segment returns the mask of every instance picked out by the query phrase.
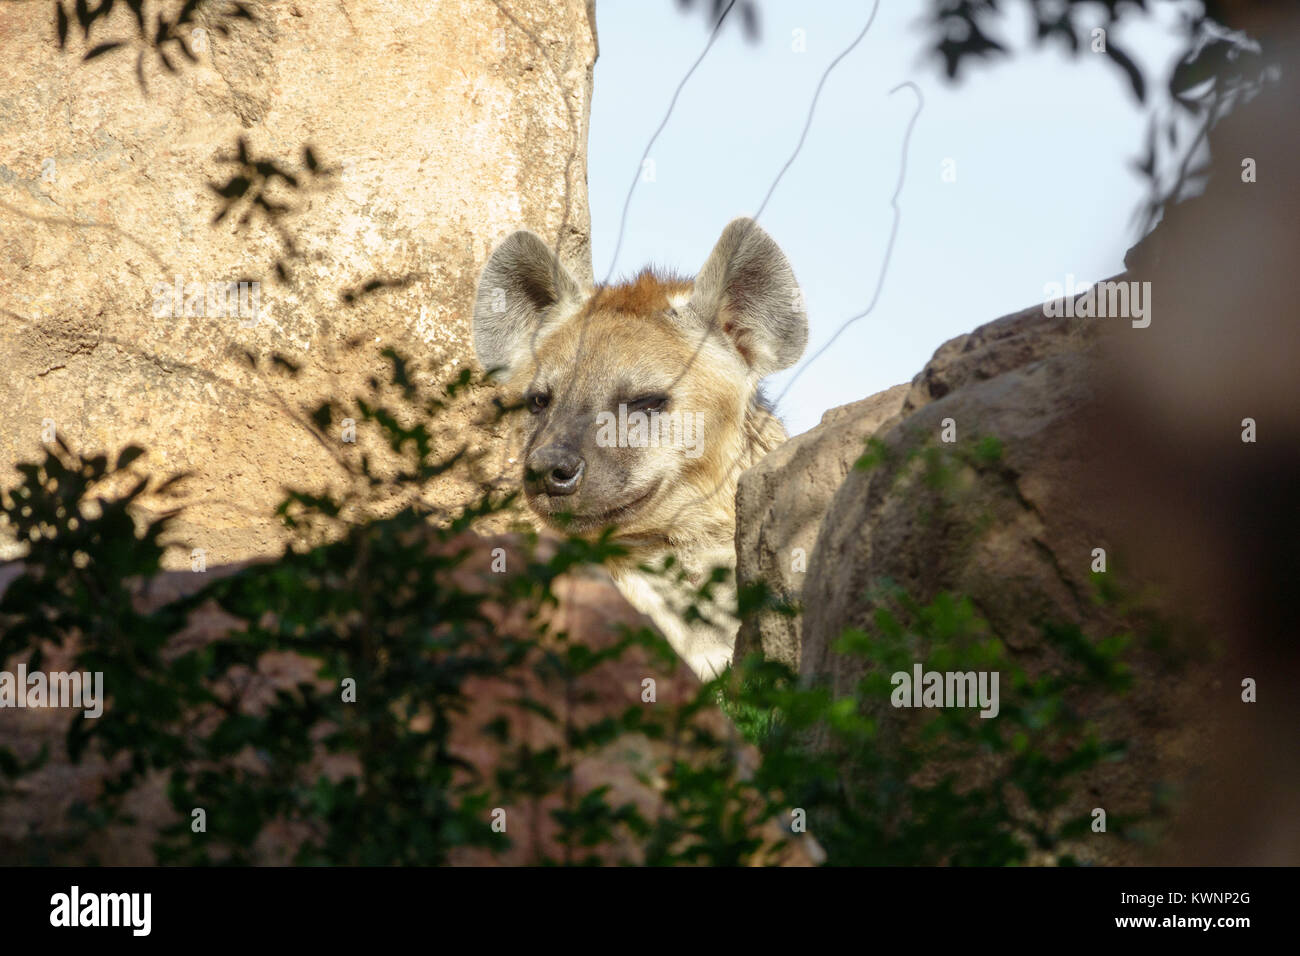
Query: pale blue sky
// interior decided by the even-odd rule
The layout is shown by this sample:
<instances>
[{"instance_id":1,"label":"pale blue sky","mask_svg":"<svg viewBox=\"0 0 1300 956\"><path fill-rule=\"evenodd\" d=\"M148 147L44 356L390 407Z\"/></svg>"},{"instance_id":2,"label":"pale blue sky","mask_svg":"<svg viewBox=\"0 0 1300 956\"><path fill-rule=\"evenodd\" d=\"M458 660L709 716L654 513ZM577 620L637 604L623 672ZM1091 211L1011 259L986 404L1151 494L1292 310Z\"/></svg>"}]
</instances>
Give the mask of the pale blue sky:
<instances>
[{"instance_id":1,"label":"pale blue sky","mask_svg":"<svg viewBox=\"0 0 1300 956\"><path fill-rule=\"evenodd\" d=\"M888 91L910 79L926 98L911 138L897 239L878 303L793 382L777 407L793 435L815 425L824 411L911 379L944 340L1041 300L1047 282L1093 281L1120 271L1146 185L1130 165L1145 148L1146 114L1136 103L1121 72L1099 55L1032 48L1022 3L1008 3L1005 26L993 32L1015 51L1011 57L975 66L954 86L927 52L931 37L921 24L928 0L884 0L869 33L831 74L819 99L807 141L759 220L791 259L809 306L809 357L850 317L866 309L875 289L894 215L889 202L898 181L904 133L918 101L910 90ZM744 41L738 22L725 28L686 86L652 150L654 181L638 180L613 277L629 275L651 261L691 275L699 269L727 220L754 212L798 142L818 80L866 22L872 3L759 0L763 39L756 45ZM701 10L682 12L666 0L597 0L600 57L596 65L589 148L589 173L595 276L608 274L626 193L676 88L709 39ZM1149 19L1126 26L1117 38L1150 76L1165 77L1177 52L1172 25L1177 4L1159 6ZM796 368L768 379L772 398L784 392ZM806 53L794 52L794 30L804 30ZM942 178L946 159L953 160L956 182Z\"/></svg>"}]
</instances>

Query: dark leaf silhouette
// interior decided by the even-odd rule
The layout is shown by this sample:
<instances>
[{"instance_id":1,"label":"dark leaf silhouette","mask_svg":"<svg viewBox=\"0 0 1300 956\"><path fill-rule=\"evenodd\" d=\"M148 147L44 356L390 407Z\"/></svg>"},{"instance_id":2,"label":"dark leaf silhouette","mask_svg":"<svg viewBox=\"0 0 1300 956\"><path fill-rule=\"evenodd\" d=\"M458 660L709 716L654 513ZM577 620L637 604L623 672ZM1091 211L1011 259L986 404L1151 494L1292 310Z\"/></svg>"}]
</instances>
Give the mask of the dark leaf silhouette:
<instances>
[{"instance_id":1,"label":"dark leaf silhouette","mask_svg":"<svg viewBox=\"0 0 1300 956\"><path fill-rule=\"evenodd\" d=\"M115 468L121 470L140 457L145 454L145 449L135 445L130 445L123 449L119 454Z\"/></svg>"},{"instance_id":2,"label":"dark leaf silhouette","mask_svg":"<svg viewBox=\"0 0 1300 956\"><path fill-rule=\"evenodd\" d=\"M1222 35L1213 37L1204 43L1194 54L1183 58L1176 67L1170 79L1169 86L1170 93L1180 99L1188 97L1192 90L1215 81L1223 81L1231 85L1241 82L1245 75L1257 73L1262 67L1259 50L1241 35Z\"/></svg>"},{"instance_id":3,"label":"dark leaf silhouette","mask_svg":"<svg viewBox=\"0 0 1300 956\"><path fill-rule=\"evenodd\" d=\"M749 41L758 41L760 34L759 22L757 8L751 3L746 2L741 4L740 10L744 32Z\"/></svg>"},{"instance_id":4,"label":"dark leaf silhouette","mask_svg":"<svg viewBox=\"0 0 1300 956\"><path fill-rule=\"evenodd\" d=\"M404 288L421 278L416 274L408 274L404 276L391 278L374 278L367 281L358 287L345 290L341 293L341 300L348 305L353 305L363 297L382 289L393 288Z\"/></svg>"},{"instance_id":5,"label":"dark leaf silhouette","mask_svg":"<svg viewBox=\"0 0 1300 956\"><path fill-rule=\"evenodd\" d=\"M271 357L273 366L283 369L288 372L291 376L298 374L301 369L300 365L291 361L278 353L274 353Z\"/></svg>"},{"instance_id":6,"label":"dark leaf silhouette","mask_svg":"<svg viewBox=\"0 0 1300 956\"><path fill-rule=\"evenodd\" d=\"M713 30L725 16L728 21L739 20L740 27L747 41L754 42L760 38L761 33L758 6L751 0L707 0L707 4L702 4L708 25ZM677 0L677 6L683 10L689 10L696 6L695 0Z\"/></svg>"},{"instance_id":7,"label":"dark leaf silhouette","mask_svg":"<svg viewBox=\"0 0 1300 956\"><path fill-rule=\"evenodd\" d=\"M182 481L193 476L194 473L189 471L175 474L166 479L155 489L155 493L160 494L171 490Z\"/></svg>"},{"instance_id":8,"label":"dark leaf silhouette","mask_svg":"<svg viewBox=\"0 0 1300 956\"><path fill-rule=\"evenodd\" d=\"M985 34L976 21L972 10L964 9L962 13L942 17L939 28L946 32L945 38L934 48L944 61L946 74L950 78L956 77L962 63L968 58L985 56L996 53L1005 53L1005 47Z\"/></svg>"},{"instance_id":9,"label":"dark leaf silhouette","mask_svg":"<svg viewBox=\"0 0 1300 956\"><path fill-rule=\"evenodd\" d=\"M252 183L250 179L246 177L237 175L230 180L223 186L215 186L211 187L220 195L229 198L243 196L248 190Z\"/></svg>"},{"instance_id":10,"label":"dark leaf silhouette","mask_svg":"<svg viewBox=\"0 0 1300 956\"><path fill-rule=\"evenodd\" d=\"M1155 176L1156 154L1156 125L1153 119L1148 128L1147 146L1144 156L1141 160L1134 160L1133 167L1149 180L1153 180Z\"/></svg>"},{"instance_id":11,"label":"dark leaf silhouette","mask_svg":"<svg viewBox=\"0 0 1300 956\"><path fill-rule=\"evenodd\" d=\"M1140 103L1145 101L1145 81L1139 68L1127 54L1112 42L1108 42L1105 53L1122 68L1128 78L1135 96Z\"/></svg>"},{"instance_id":12,"label":"dark leaf silhouette","mask_svg":"<svg viewBox=\"0 0 1300 956\"><path fill-rule=\"evenodd\" d=\"M144 12L144 6L145 0L126 0L126 4L136 18L139 34L143 38L146 32L146 22Z\"/></svg>"},{"instance_id":13,"label":"dark leaf silhouette","mask_svg":"<svg viewBox=\"0 0 1300 956\"><path fill-rule=\"evenodd\" d=\"M226 22L237 20L257 21L252 8L245 4L231 4L219 9L213 0L189 0L169 19L170 4L157 0L124 0L123 5L131 11L138 35L133 43L122 39L105 42L93 48L83 59L93 59L119 46L130 45L137 49L135 68L137 82L142 92L148 93L144 67L145 53L155 55L163 69L173 74L179 73L178 60L166 48L171 45L189 63L200 63L199 58L189 43L182 28L198 23L200 11L208 4L202 22L204 27L224 37L232 36ZM102 0L94 6L87 0L73 0L72 12L83 39L88 43L97 23L106 22L117 5L116 0ZM66 0L54 0L54 22L59 48L66 50L70 21Z\"/></svg>"},{"instance_id":14,"label":"dark leaf silhouette","mask_svg":"<svg viewBox=\"0 0 1300 956\"><path fill-rule=\"evenodd\" d=\"M83 57L83 61L89 61L124 45L122 42L107 42L98 45L87 52Z\"/></svg>"}]
</instances>

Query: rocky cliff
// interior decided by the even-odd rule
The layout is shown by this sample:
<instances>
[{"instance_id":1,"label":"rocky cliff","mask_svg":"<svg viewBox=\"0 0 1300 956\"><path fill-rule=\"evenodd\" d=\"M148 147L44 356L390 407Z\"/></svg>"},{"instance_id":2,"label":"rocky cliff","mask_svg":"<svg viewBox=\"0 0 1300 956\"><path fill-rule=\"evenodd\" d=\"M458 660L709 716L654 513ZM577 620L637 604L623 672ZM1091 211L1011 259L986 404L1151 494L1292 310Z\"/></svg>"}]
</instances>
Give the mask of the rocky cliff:
<instances>
[{"instance_id":1,"label":"rocky cliff","mask_svg":"<svg viewBox=\"0 0 1300 956\"><path fill-rule=\"evenodd\" d=\"M305 412L327 395L349 398L383 362L380 346L394 346L416 361L415 375L442 382L470 364L470 306L478 273L495 243L521 225L546 236L579 270L590 261L585 149L596 39L588 0L398 4L353 0L347 3L252 3L252 19L203 14L171 31L180 39L154 49L122 3L85 38L74 18L60 52L52 3L0 5L0 452L3 461L32 460L55 433L83 452L145 446L149 471L193 473L176 499L151 502L155 511L186 504L170 565L182 567L195 547L214 565L278 551L282 540L273 513L285 486L327 488L341 436L314 428ZM494 454L502 444L468 425L474 415L448 425ZM214 296L244 279L240 312ZM455 504L466 489L448 482L438 496ZM123 45L83 62L92 47L119 40ZM13 544L0 539L0 557L13 554Z\"/></svg>"}]
</instances>

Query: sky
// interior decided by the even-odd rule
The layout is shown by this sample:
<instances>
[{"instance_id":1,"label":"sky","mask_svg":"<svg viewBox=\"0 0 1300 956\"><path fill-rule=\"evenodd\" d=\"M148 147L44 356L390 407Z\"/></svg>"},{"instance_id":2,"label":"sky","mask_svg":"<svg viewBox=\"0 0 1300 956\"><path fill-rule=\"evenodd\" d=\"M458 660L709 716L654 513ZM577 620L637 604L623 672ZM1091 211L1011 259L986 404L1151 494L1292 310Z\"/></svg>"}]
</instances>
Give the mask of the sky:
<instances>
[{"instance_id":1,"label":"sky","mask_svg":"<svg viewBox=\"0 0 1300 956\"><path fill-rule=\"evenodd\" d=\"M911 379L943 342L992 320L1043 301L1046 284L1096 281L1121 271L1124 253L1138 237L1134 218L1148 187L1132 166L1145 150L1149 108L1138 104L1122 73L1100 54L1033 46L1024 3L1004 3L1006 14L989 32L1011 49L1011 56L965 66L959 83L948 82L922 19L930 0L883 0L865 37L828 73L804 143L758 218L785 252L805 295L811 333L803 361L769 378L765 389L793 436L817 424L824 412ZM799 144L820 79L869 21L871 0L759 0L761 40L746 41L738 21L726 24L668 112L674 93L710 39L702 1L686 12L667 0L600 0L596 5L600 53L595 69L588 156L595 278L625 278L651 262L690 275L698 271L728 220L755 213ZM1166 77L1176 59L1179 4L1161 4L1146 19L1124 24L1113 36L1150 77ZM623 206L635 181L616 263ZM899 176L897 237L889 250ZM870 305L879 285L879 296L869 315L843 326ZM915 120L903 165L905 133Z\"/></svg>"}]
</instances>

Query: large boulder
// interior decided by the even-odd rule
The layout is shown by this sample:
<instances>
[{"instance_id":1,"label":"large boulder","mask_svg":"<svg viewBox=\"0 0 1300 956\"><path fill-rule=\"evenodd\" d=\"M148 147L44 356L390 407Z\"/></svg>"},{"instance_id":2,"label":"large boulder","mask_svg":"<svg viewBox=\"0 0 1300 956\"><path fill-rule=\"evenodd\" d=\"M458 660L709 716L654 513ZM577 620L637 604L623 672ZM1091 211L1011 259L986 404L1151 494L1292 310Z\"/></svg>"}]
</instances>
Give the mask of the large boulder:
<instances>
[{"instance_id":1,"label":"large boulder","mask_svg":"<svg viewBox=\"0 0 1300 956\"><path fill-rule=\"evenodd\" d=\"M854 403L827 411L817 427L783 444L742 475L737 490L737 582L743 587L761 582L779 602L795 606L826 597L805 592L808 564L824 534L842 550L844 538L854 533L843 522L863 519L864 515L844 513L854 507L854 491L846 492L839 511L831 505L866 448L866 441L943 397L1052 355L1088 348L1097 333L1092 324L1045 319L1041 305L987 324L944 343L910 385L898 385ZM736 661L755 651L797 670L802 666L804 617L766 608L746 618L738 630ZM876 572L851 560L838 583L849 589L862 587ZM917 560L919 565L938 571L934 554ZM850 484L853 489L865 488L866 475L859 473ZM938 551L946 542L935 540L929 546ZM1036 414L1030 405L1022 411L1030 419ZM859 525L856 532L865 536L872 529ZM1023 572L1032 580L1034 568Z\"/></svg>"},{"instance_id":2,"label":"large boulder","mask_svg":"<svg viewBox=\"0 0 1300 956\"><path fill-rule=\"evenodd\" d=\"M1107 543L1104 519L1082 507L1079 479L1087 469L1097 324L1048 318L1039 305L995 321L944 344L914 380L898 416L878 431L877 467L850 472L829 505L804 587L804 639L800 671L815 679L826 677L839 692L847 692L857 678L830 646L845 627L866 625L873 609L863 595L886 579L923 602L943 590L970 596L994 629L1014 647L1032 647L1038 640L1038 623L1053 615L1072 622L1095 617L1096 607L1089 599L1091 550Z\"/></svg>"},{"instance_id":3,"label":"large boulder","mask_svg":"<svg viewBox=\"0 0 1300 956\"><path fill-rule=\"evenodd\" d=\"M175 74L145 45L125 4L94 25L87 44L74 19L64 52L57 47L53 4L0 4L0 198L0 461L34 460L54 433L85 453L138 444L148 449L150 471L193 472L178 501L154 501L155 510L188 505L177 525L170 567L186 566L189 548L203 548L209 565L277 553L283 541L274 510L284 487L323 488L336 476L337 431L321 433L303 413L328 395L346 399L387 365L378 350L391 344L420 362L414 374L441 383L472 363L470 320L476 278L490 251L509 231L526 226L553 242L575 270L591 272L585 153L596 38L591 0L518 0L506 8L464 0L435 3L272 3L248 0L255 19L217 22L223 4L178 30L198 62L167 46ZM269 159L297 179L298 189L273 176L266 199L291 211L239 224L250 197L216 224L223 201L213 189L248 171L233 163L242 137L251 160ZM247 279L260 283L256 319L207 315L186 291L180 309L159 290ZM503 456L501 437L470 426L478 414L447 423L456 439ZM437 497L451 507L473 492L447 478ZM83 63L88 48L116 39L127 45ZM293 378L270 359L276 353L301 370ZM18 555L13 542L0 539L0 558ZM310 144L317 173L302 150Z\"/></svg>"},{"instance_id":4,"label":"large boulder","mask_svg":"<svg viewBox=\"0 0 1300 956\"><path fill-rule=\"evenodd\" d=\"M740 510L740 565L758 571L780 594L798 593L786 570L770 558L807 541L809 527L818 528L802 590L802 621L782 619L775 640L771 621L760 619L750 640L770 656L789 662L795 646L801 682L828 687L835 696L851 696L873 663L834 647L846 629L874 630L876 613L900 592L924 606L943 593L966 597L1017 666L1033 677L1061 673L1066 661L1044 635L1052 625L1072 625L1092 639L1141 630L1148 620L1169 610L1157 600L1099 600L1099 576L1132 598L1140 593L1116 544L1117 501L1124 493L1098 456L1105 444L1099 400L1114 351L1138 331L1122 320L1060 319L1038 305L979 327L942 345L910 385L828 414L826 423L742 482L742 487L764 489L763 505ZM1195 705L1216 686L1206 659L1178 663L1170 648L1139 642L1130 660L1139 691L1121 699L1095 688L1073 701L1104 737L1129 740L1128 760L1091 768L1064 812L1079 817L1098 805L1121 817L1141 817L1168 785L1186 783L1206 722L1196 719ZM783 505L802 500L810 485L791 462L818 462L831 476L846 475L819 513L811 503L776 521ZM1104 839L1071 848L1080 860L1115 863L1139 860L1134 844ZM765 469L790 476L786 489L774 484ZM1106 573L1097 576L1097 548L1106 551ZM831 746L827 738L814 734L811 747ZM853 787L853 768L845 767L845 786ZM966 769L978 774L991 769L977 763ZM746 515L758 525L746 531Z\"/></svg>"}]
</instances>

